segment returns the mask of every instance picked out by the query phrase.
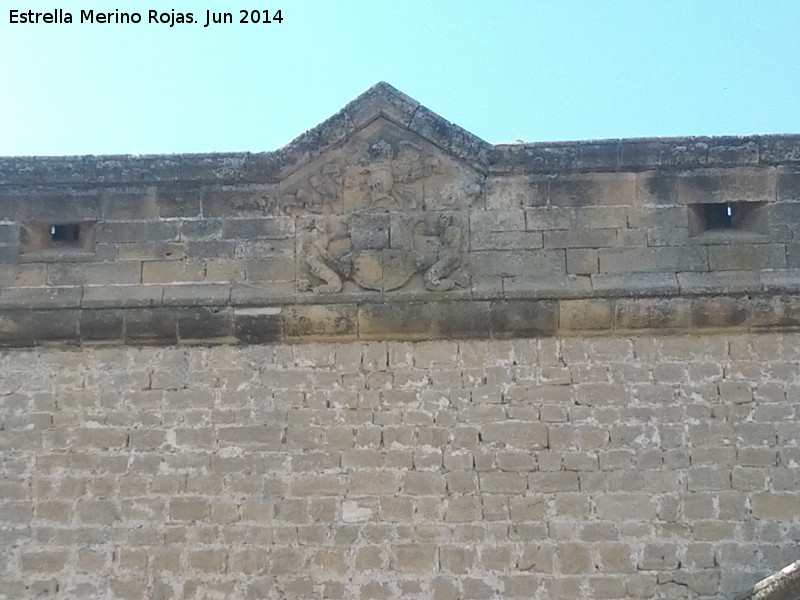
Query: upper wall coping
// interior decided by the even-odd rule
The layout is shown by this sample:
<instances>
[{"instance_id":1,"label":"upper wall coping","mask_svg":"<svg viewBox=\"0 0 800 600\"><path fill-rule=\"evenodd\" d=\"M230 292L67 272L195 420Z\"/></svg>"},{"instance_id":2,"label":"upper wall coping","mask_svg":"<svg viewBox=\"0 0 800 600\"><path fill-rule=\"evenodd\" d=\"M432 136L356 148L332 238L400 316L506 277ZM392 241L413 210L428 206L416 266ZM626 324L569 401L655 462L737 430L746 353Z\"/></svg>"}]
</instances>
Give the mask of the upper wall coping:
<instances>
[{"instance_id":1,"label":"upper wall coping","mask_svg":"<svg viewBox=\"0 0 800 600\"><path fill-rule=\"evenodd\" d=\"M385 82L380 82L366 91L324 122L303 133L285 146L275 151L160 155L123 155L40 157L0 157L0 186L56 184L116 184L157 182L275 183L321 154L347 140L354 132L378 118L383 117L419 135L482 173L558 173L588 171L636 171L656 169L687 169L710 166L774 166L800 163L800 134L707 137L700 136L490 144L433 112Z\"/></svg>"}]
</instances>

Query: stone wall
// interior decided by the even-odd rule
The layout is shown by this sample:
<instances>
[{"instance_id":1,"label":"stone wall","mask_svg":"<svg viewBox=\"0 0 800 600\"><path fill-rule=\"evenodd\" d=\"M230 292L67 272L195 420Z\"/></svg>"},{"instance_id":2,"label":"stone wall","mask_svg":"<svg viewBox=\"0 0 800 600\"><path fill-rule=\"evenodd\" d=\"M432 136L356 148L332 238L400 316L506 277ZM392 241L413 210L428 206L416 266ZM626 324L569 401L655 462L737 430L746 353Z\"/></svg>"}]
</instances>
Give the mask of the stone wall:
<instances>
[{"instance_id":1,"label":"stone wall","mask_svg":"<svg viewBox=\"0 0 800 600\"><path fill-rule=\"evenodd\" d=\"M800 136L618 140L541 144L489 145L382 83L279 151L257 154L0 159L0 599L59 598L436 600L477 599L734 599L786 588L786 577L752 585L800 557L800 336Z\"/></svg>"},{"instance_id":2,"label":"stone wall","mask_svg":"<svg viewBox=\"0 0 800 600\"><path fill-rule=\"evenodd\" d=\"M798 558L800 535L800 408L797 372L800 344L798 334L720 334L707 336L570 337L500 341L368 342L290 345L48 348L4 351L0 356L2 478L0 482L0 598L86 598L419 599L741 598L756 581Z\"/></svg>"},{"instance_id":3,"label":"stone wall","mask_svg":"<svg viewBox=\"0 0 800 600\"><path fill-rule=\"evenodd\" d=\"M322 124L279 151L259 154L34 158L0 158L0 343L16 345L49 341L171 342L189 340L265 342L301 339L507 337L593 331L735 327L756 330L800 325L800 238L800 136L618 140L553 144L490 145L434 114L386 84L379 84Z\"/></svg>"}]
</instances>

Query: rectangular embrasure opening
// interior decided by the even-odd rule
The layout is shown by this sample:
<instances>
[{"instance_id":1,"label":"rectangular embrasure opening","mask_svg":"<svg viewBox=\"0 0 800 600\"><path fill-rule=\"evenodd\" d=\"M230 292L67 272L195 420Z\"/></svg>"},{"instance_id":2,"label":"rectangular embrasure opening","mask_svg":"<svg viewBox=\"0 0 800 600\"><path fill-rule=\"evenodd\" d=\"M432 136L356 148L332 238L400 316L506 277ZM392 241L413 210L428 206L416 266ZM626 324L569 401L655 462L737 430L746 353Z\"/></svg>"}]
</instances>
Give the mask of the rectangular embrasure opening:
<instances>
[{"instance_id":1,"label":"rectangular embrasure opening","mask_svg":"<svg viewBox=\"0 0 800 600\"><path fill-rule=\"evenodd\" d=\"M92 251L94 243L94 228L95 222L33 222L23 223L21 231L21 240L20 251L22 255L51 254L55 252L71 252L82 253Z\"/></svg>"},{"instance_id":2,"label":"rectangular embrasure opening","mask_svg":"<svg viewBox=\"0 0 800 600\"><path fill-rule=\"evenodd\" d=\"M68 224L54 224L50 226L50 237L54 245L74 246L76 247L80 244L81 223L70 223Z\"/></svg>"},{"instance_id":3,"label":"rectangular embrasure opening","mask_svg":"<svg viewBox=\"0 0 800 600\"><path fill-rule=\"evenodd\" d=\"M756 231L753 227L755 212L765 203L761 202L722 202L720 203L704 203L689 205L689 226L692 235L697 235L707 231Z\"/></svg>"}]
</instances>

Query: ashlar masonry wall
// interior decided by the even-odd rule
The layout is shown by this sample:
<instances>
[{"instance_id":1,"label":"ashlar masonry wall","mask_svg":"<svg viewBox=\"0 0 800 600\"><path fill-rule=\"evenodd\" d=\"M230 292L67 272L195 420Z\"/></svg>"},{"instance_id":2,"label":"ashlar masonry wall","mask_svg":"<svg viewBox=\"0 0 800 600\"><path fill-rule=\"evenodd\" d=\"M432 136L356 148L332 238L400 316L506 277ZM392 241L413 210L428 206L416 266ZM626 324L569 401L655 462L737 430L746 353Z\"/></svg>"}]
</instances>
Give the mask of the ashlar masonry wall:
<instances>
[{"instance_id":1,"label":"ashlar masonry wall","mask_svg":"<svg viewBox=\"0 0 800 600\"><path fill-rule=\"evenodd\" d=\"M225 599L455 600L460 599L741 599L761 580L800 557L800 135L489 145L385 84L376 85L326 121L276 152L138 157L0 158L0 598ZM758 600L794 600L771 594L784 580L759 588Z\"/></svg>"},{"instance_id":2,"label":"ashlar masonry wall","mask_svg":"<svg viewBox=\"0 0 800 600\"><path fill-rule=\"evenodd\" d=\"M739 598L759 579L799 557L800 383L797 376L800 342L797 334L720 334L709 336L570 337L502 341L360 342L292 345L50 348L4 351L0 356L2 406L0 504L0 598L246 598L407 599Z\"/></svg>"}]
</instances>

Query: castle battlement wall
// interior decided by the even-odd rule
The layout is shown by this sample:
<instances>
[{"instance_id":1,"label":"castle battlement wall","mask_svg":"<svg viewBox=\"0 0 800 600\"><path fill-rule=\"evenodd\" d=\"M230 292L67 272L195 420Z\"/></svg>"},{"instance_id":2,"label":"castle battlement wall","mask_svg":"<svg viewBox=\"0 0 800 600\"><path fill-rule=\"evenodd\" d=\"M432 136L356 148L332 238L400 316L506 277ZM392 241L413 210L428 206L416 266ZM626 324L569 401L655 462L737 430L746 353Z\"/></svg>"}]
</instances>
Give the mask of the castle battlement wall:
<instances>
[{"instance_id":1,"label":"castle battlement wall","mask_svg":"<svg viewBox=\"0 0 800 600\"><path fill-rule=\"evenodd\" d=\"M800 136L658 139L490 145L448 122L386 84L379 84L280 151L257 154L0 159L0 600L38 598L348 600L635 600L796 600L800 519Z\"/></svg>"},{"instance_id":2,"label":"castle battlement wall","mask_svg":"<svg viewBox=\"0 0 800 600\"><path fill-rule=\"evenodd\" d=\"M280 150L267 153L0 159L0 334L0 342L11 345L52 341L84 342L269 341L304 339L357 339L526 336L587 331L686 330L700 328L773 329L800 324L795 293L800 283L800 246L796 233L800 212L800 136L620 140L492 146L440 118L384 83L377 85L322 124Z\"/></svg>"}]
</instances>

